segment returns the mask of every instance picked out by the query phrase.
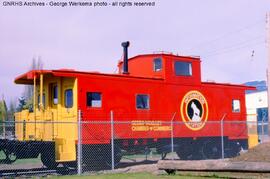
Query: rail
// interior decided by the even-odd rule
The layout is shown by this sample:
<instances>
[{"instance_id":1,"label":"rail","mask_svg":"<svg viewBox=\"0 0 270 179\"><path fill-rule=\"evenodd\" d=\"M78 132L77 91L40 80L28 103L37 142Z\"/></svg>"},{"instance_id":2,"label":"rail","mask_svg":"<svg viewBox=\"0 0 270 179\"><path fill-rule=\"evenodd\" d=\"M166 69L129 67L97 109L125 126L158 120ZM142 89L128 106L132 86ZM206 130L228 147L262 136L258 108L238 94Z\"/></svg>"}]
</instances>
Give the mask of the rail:
<instances>
[{"instance_id":1,"label":"rail","mask_svg":"<svg viewBox=\"0 0 270 179\"><path fill-rule=\"evenodd\" d=\"M55 174L56 175L72 175L77 174L76 169L72 169L65 167L59 167L55 169L42 168L24 169L18 169L2 170L0 174L0 177L12 177L29 176L42 176Z\"/></svg>"}]
</instances>

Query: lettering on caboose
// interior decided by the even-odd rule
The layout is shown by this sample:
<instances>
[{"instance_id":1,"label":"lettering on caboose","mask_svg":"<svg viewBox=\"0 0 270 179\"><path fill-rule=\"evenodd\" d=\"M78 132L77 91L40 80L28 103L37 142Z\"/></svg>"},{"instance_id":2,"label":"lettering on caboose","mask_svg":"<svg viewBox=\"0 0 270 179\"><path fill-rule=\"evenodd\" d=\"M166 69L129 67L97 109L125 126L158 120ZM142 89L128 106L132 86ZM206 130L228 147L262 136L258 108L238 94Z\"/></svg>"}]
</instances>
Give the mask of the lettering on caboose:
<instances>
[{"instance_id":1,"label":"lettering on caboose","mask_svg":"<svg viewBox=\"0 0 270 179\"><path fill-rule=\"evenodd\" d=\"M171 131L171 126L167 125L162 125L162 122L160 121L147 121L139 120L135 120L133 121L132 122L132 131Z\"/></svg>"}]
</instances>

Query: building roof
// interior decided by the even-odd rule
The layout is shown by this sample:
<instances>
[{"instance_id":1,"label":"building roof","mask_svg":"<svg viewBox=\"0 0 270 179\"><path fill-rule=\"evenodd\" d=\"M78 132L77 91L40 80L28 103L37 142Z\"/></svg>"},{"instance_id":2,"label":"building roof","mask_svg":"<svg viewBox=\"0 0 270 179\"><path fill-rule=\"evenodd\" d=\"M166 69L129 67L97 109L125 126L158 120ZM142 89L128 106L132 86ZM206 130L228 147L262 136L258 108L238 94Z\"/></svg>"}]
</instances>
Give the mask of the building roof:
<instances>
[{"instance_id":1,"label":"building roof","mask_svg":"<svg viewBox=\"0 0 270 179\"><path fill-rule=\"evenodd\" d=\"M252 90L251 92L251 90L247 90L246 93L247 94L260 92L265 91L267 91L267 88L266 81L264 80L260 81L252 81L244 83L244 85L248 86L252 86L256 88L256 90Z\"/></svg>"}]
</instances>

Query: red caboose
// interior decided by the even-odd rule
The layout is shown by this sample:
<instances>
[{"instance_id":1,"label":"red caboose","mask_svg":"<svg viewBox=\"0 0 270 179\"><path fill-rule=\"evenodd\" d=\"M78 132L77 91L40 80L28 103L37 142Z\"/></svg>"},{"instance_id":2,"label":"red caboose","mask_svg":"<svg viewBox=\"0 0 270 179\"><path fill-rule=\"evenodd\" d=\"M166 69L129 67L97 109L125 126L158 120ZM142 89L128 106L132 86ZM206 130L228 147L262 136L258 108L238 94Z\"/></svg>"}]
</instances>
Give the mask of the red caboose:
<instances>
[{"instance_id":1,"label":"red caboose","mask_svg":"<svg viewBox=\"0 0 270 179\"><path fill-rule=\"evenodd\" d=\"M181 159L195 159L218 158L221 152L221 120L224 120L223 130L224 138L225 156L229 157L237 155L241 148L247 148L248 140L246 124L245 90L253 88L242 85L221 84L201 81L201 72L200 57L179 56L170 54L155 54L139 55L128 59L127 50L129 41L121 44L124 48L124 60L119 62L119 74L106 74L94 72L85 72L70 70L31 71L17 78L14 82L22 84L34 84L36 91L34 95L34 119L35 123L46 112L50 112L46 119L48 121L77 121L77 109L82 112L82 137L83 151L89 151L85 160L93 160L110 161L111 127L109 121L113 116L114 124L114 136L116 161L121 160L121 151L132 152L145 150L149 148L156 148L158 153L165 154L171 151L171 134L174 138L174 149ZM48 135L37 125L31 129L36 133L24 131L24 134L18 132L17 136L22 140L47 141L48 149L43 155L43 162L54 160L58 163L69 163L76 160L76 154L77 128L64 125L54 124L53 129L50 129L53 136ZM44 98L40 98L41 90ZM38 81L40 85L36 88ZM16 129L20 129L20 125Z\"/></svg>"}]
</instances>

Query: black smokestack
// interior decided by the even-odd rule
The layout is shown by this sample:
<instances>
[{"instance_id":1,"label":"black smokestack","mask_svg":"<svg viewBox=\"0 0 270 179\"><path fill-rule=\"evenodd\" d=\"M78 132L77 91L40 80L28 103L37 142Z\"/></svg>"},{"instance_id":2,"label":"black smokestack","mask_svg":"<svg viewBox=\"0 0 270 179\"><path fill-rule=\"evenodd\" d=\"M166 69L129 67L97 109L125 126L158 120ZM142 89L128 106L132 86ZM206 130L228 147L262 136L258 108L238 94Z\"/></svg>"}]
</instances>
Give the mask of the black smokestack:
<instances>
[{"instance_id":1,"label":"black smokestack","mask_svg":"<svg viewBox=\"0 0 270 179\"><path fill-rule=\"evenodd\" d=\"M124 59L123 62L123 74L128 74L129 73L128 70L128 49L130 42L128 41L126 42L124 42L121 44L123 48Z\"/></svg>"}]
</instances>

